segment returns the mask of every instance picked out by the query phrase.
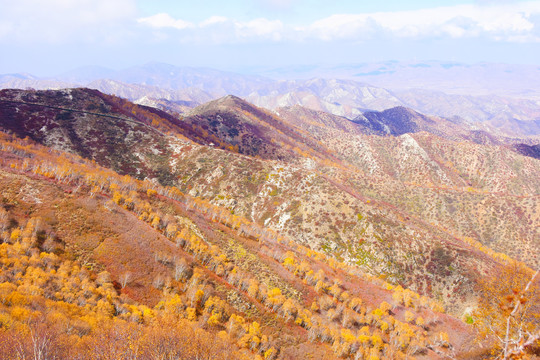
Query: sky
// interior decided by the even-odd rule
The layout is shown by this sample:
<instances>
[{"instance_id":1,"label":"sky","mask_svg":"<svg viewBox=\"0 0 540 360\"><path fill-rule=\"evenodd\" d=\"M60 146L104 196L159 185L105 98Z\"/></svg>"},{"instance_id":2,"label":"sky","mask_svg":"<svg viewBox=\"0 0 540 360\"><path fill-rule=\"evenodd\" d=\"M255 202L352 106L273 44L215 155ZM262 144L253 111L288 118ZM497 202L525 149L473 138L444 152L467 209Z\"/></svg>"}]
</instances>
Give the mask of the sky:
<instances>
[{"instance_id":1,"label":"sky","mask_svg":"<svg viewBox=\"0 0 540 360\"><path fill-rule=\"evenodd\" d=\"M540 65L540 1L476 0L390 0L380 1L368 0L75 0L0 0L0 74L25 72L41 76L51 76L83 66L93 65L119 69L155 61L181 66L209 67L233 71L261 67L283 67L295 65L334 65L375 62L391 60L406 61L448 60L467 63L488 62Z\"/></svg>"}]
</instances>

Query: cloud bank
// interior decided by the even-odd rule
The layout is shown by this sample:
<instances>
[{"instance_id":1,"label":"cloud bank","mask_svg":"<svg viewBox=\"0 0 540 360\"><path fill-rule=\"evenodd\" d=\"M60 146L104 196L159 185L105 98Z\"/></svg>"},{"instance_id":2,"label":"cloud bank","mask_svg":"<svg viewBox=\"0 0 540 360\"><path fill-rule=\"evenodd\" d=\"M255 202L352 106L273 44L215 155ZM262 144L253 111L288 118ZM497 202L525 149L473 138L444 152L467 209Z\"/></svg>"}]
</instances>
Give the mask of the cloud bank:
<instances>
[{"instance_id":1,"label":"cloud bank","mask_svg":"<svg viewBox=\"0 0 540 360\"><path fill-rule=\"evenodd\" d=\"M130 30L128 23L136 16L136 7L135 0L46 0L0 0L0 41L26 42L33 42L57 44L76 41L83 42L113 42L122 40Z\"/></svg>"},{"instance_id":2,"label":"cloud bank","mask_svg":"<svg viewBox=\"0 0 540 360\"><path fill-rule=\"evenodd\" d=\"M53 43L80 42L119 42L131 40L168 41L173 40L183 43L200 43L227 44L260 42L351 41L357 42L378 39L423 39L446 38L450 39L481 38L499 41L527 43L540 41L540 0L521 2L508 2L478 1L474 4L467 4L405 11L335 14L306 23L298 24L262 17L239 21L233 18L221 16L212 16L200 22L175 17L165 12L144 17L138 16L136 0L16 0L0 0L0 41ZM292 0L258 0L263 4L277 8L286 8L292 4Z\"/></svg>"},{"instance_id":3,"label":"cloud bank","mask_svg":"<svg viewBox=\"0 0 540 360\"><path fill-rule=\"evenodd\" d=\"M427 39L434 38L487 38L497 41L520 42L538 42L540 38L540 1L488 4L484 3L450 6L408 11L384 12L353 14L335 14L315 21L308 25L300 26L293 24L285 24L281 21L261 18L243 22L228 18L215 16L199 23L193 23L180 19L175 19L164 13L138 19L138 24L162 31L173 30L168 36L176 36L183 42L210 41L228 43L252 41L304 41L308 40L329 41L338 41L349 40L358 41L375 39L380 37L385 38Z\"/></svg>"},{"instance_id":4,"label":"cloud bank","mask_svg":"<svg viewBox=\"0 0 540 360\"><path fill-rule=\"evenodd\" d=\"M329 0L232 0L224 7L216 0L206 0L191 8L187 8L189 1L153 2L147 0L0 0L0 45L6 56L0 56L0 73L37 70L50 72L83 65L94 64L111 67L122 67L155 60L169 63L216 67L247 67L251 66L325 63L332 64L387 60L443 59L470 62L487 61L540 64L540 0L522 1L470 0L470 4L443 6L406 11L352 12L346 10L355 7L339 0L334 7ZM315 2L321 7L320 11L309 11ZM328 8L340 8L342 13L330 13ZM454 0L444 0L451 5Z\"/></svg>"}]
</instances>

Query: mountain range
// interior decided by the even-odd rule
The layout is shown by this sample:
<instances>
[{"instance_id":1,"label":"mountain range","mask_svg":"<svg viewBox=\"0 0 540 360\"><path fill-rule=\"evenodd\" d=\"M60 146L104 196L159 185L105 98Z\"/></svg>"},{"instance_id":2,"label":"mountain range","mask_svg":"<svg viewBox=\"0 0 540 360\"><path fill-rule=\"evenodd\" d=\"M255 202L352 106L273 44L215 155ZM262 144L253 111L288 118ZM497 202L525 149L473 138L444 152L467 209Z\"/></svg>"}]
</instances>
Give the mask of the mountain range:
<instances>
[{"instance_id":1,"label":"mountain range","mask_svg":"<svg viewBox=\"0 0 540 360\"><path fill-rule=\"evenodd\" d=\"M117 337L117 346L146 355L156 348L161 357L186 342L181 358L202 351L209 358L261 358L442 359L447 358L480 359L501 348L494 336L480 336L492 317L508 314L494 310L505 301L524 303L522 320L537 330L529 315L538 314L538 293L527 293L538 284L540 221L540 165L535 100L506 99L510 116L501 126L487 97L469 97L471 104L445 93L410 91L419 105L421 96L453 99L461 105L490 108L494 117L475 121L458 116L434 116L403 105L404 94L347 80L278 80L198 69L180 69L159 63L119 72L93 68L63 75L66 83L89 82L105 88L69 88L56 90L0 89L0 160L2 259L0 355L9 354L17 339L43 334L58 353L66 349L82 358L96 356L105 335ZM3 84L40 84L40 79L20 75L2 77ZM513 276L510 288L503 287L506 276Z\"/></svg>"},{"instance_id":2,"label":"mountain range","mask_svg":"<svg viewBox=\"0 0 540 360\"><path fill-rule=\"evenodd\" d=\"M360 76L351 72L317 68L320 77L301 80L281 80L255 75L247 75L204 68L190 68L158 63L151 63L118 71L96 67L86 67L50 78L41 79L28 74L0 75L0 88L14 88L55 89L84 86L136 101L160 100L189 102L198 105L231 93L259 106L271 109L279 107L299 105L352 119L367 110L381 111L396 106L405 106L426 114L451 118L458 117L475 125L480 130L488 130L499 135L509 137L540 136L540 117L539 90L534 87L534 77L538 69L525 66L505 66L490 64L471 65L435 63L423 64L390 63L378 64L379 68L392 68L387 73L403 82L393 86L387 81L377 81L381 75ZM503 90L508 84L531 90L527 94ZM455 84L462 81L470 85L456 89L449 88L446 84L450 82ZM415 84L409 79L433 79L429 86L421 81ZM290 71L265 71L261 73L290 75ZM389 88L370 85L366 82L383 84ZM350 66L359 71L368 65ZM488 83L471 79L489 79ZM295 67L299 77L302 71ZM473 87L477 83L480 90ZM488 72L491 76L484 76Z\"/></svg>"}]
</instances>

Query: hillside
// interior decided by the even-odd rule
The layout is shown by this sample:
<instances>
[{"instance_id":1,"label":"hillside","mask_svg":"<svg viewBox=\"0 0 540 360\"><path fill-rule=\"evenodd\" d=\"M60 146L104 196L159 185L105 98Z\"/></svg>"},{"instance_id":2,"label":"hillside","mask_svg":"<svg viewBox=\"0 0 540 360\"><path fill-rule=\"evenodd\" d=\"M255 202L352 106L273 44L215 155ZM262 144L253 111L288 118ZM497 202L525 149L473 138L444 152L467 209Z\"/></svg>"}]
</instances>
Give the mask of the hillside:
<instances>
[{"instance_id":1,"label":"hillside","mask_svg":"<svg viewBox=\"0 0 540 360\"><path fill-rule=\"evenodd\" d=\"M482 283L518 260L537 269L540 173L539 159L519 155L505 145L476 143L460 136L443 136L448 122L398 108L397 113L413 115L417 125L382 136L366 132L366 127L337 116L298 107L278 109L276 114L231 96L207 103L181 116L134 104L87 88L56 91L0 91L0 125L3 131L2 178L4 217L7 243L14 246L25 243L15 230L26 231L28 219L36 217L51 240L29 241L26 248L59 255L55 262L72 261L88 270L90 279L107 270L118 297L108 299L117 310L108 317L125 321L127 326L142 326L141 332L153 331L156 319L185 318L196 333L199 326L220 338L237 355L294 358L304 351L316 358L358 356L435 358L454 353L464 358L478 356L483 350L471 350L472 329L460 320L480 301ZM139 325L132 325L135 311L135 305L143 315ZM73 300L58 300L83 306ZM27 296L29 289L18 290ZM441 314L444 306L450 315Z\"/></svg>"},{"instance_id":2,"label":"hillside","mask_svg":"<svg viewBox=\"0 0 540 360\"><path fill-rule=\"evenodd\" d=\"M303 129L286 125L294 122L283 121L236 98L225 98L194 110L193 115L178 119L156 110L134 107L120 100L87 90L76 90L82 100L76 100L77 106L93 110L98 104L112 116L135 117L137 122L110 122L112 118L84 113L80 120L82 124L86 116L95 116L106 136L95 136L100 142L87 142L81 147L76 138L93 139L83 134L86 128L73 127L75 141L69 140L71 121L60 120L64 125L59 128L69 135L64 138L47 131L47 138L40 138L42 125L33 120L33 131L16 133L92 159L103 165L139 178L155 178L163 184L176 185L182 190L227 207L241 215L294 237L302 243L337 253L361 263L379 253L390 260L384 267L381 262L365 265L389 276L399 273L404 285L421 286L411 270L404 277L401 268L410 262L410 250L391 251L379 245L377 237L383 236L397 240L403 233L412 234L431 249L437 246L427 239L434 237L444 243L453 242L454 237L473 238L502 252L514 252L516 242L524 243L529 250L511 254L535 265L536 231L533 225L537 222L534 195L538 188L538 168L533 160L517 157L503 148L493 149L466 143L462 144L436 137L423 135L383 138L360 135L351 137L347 132L328 133L329 127ZM499 228L486 227L486 221L500 209L501 196L493 198L492 193L506 194L516 200L499 215ZM348 243L370 228L369 237L362 249L350 249ZM414 200L420 197L438 205L435 211L419 206ZM360 213L367 223L343 221L343 214L353 217ZM511 171L499 172L500 166L509 166L514 161L521 170L517 173ZM69 102L71 94L56 92L55 102L61 105L58 96ZM452 212L455 207L454 202L463 204L458 221ZM52 92L38 92L32 94L45 102ZM511 215L513 206L525 217L517 219ZM161 131L171 131L181 137L166 137ZM238 157L235 151L263 158ZM131 127L138 124L137 137L130 135ZM143 124L153 124L163 129L158 132ZM277 163L265 161L268 156L281 161ZM478 165L471 167L470 162L476 155ZM327 160L337 155L343 163ZM373 219L378 219L385 214L373 230ZM55 144L57 138L72 142ZM216 146L233 152L215 151ZM318 149L305 144L323 144ZM42 110L62 112L58 109L38 108ZM238 138L248 142L239 147ZM236 140L228 131L237 131ZM227 124L223 119L232 119L232 126ZM480 163L490 158L482 170ZM479 209L477 203L488 205ZM18 116L24 113L18 106ZM198 146L187 139L206 146ZM367 200L381 200L367 204Z\"/></svg>"},{"instance_id":3,"label":"hillside","mask_svg":"<svg viewBox=\"0 0 540 360\"><path fill-rule=\"evenodd\" d=\"M333 123L327 120L330 115L296 107L279 109L279 113L283 118L296 124L320 141L325 141L327 147L339 157L353 166L355 171L342 179L344 183L367 198L380 200L394 205L399 209L441 228L462 239L473 238L499 251L511 254L523 260L527 258L531 265L538 266L534 255L537 251L537 229L529 226L537 223L538 189L538 164L536 159L521 156L505 145L484 144L468 141L469 133L454 126L452 132L445 132L443 137L433 135L449 127L449 122L441 119L430 119L430 127L423 131L387 137L361 135L366 130L364 125L354 128L333 125L347 121L333 116ZM422 123L413 122L413 126L420 130ZM525 216L516 218L512 215L514 211ZM530 245L524 248L516 247L517 243ZM520 231L518 222L526 226ZM497 227L488 224L496 222ZM510 245L512 237L516 242ZM380 113L379 117L384 118L384 113Z\"/></svg>"},{"instance_id":4,"label":"hillside","mask_svg":"<svg viewBox=\"0 0 540 360\"><path fill-rule=\"evenodd\" d=\"M227 348L223 358L238 358L259 353L266 358L295 358L300 352L318 358L350 355L353 350L379 356L415 354L422 358L438 358L451 348L455 351L468 351L460 334L466 325L440 312L442 308L435 302L385 282L288 240L200 199L190 197L172 188L166 188L120 176L80 158L3 136L1 173L4 252L3 269L4 284L13 281L9 274L20 274L21 285L4 286L3 321L11 331L1 334L4 346L24 326L39 333L39 340L55 339L44 347L49 354L61 354L63 342L70 341L71 351L108 353L140 347L144 353L149 340L163 345L155 351L185 354L189 351L202 351L208 359ZM193 334L202 338L196 348L185 346L180 350L169 341L182 341ZM130 339L113 349L99 341L111 331L117 339ZM209 342L206 333L215 335L221 340ZM181 323L181 329L169 324L175 319ZM67 287L60 276L67 277L72 285ZM67 332L71 323L75 324L75 331ZM54 286L62 286L62 292L55 292ZM85 285L78 293L78 284Z\"/></svg>"}]
</instances>

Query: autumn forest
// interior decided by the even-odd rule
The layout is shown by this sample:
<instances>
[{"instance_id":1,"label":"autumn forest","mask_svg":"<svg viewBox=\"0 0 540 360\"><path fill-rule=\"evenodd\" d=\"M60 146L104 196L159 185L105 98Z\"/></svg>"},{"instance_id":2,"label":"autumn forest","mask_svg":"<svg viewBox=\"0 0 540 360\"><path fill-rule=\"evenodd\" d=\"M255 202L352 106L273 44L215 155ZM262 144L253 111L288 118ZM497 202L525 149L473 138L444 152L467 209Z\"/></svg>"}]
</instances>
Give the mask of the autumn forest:
<instances>
[{"instance_id":1,"label":"autumn forest","mask_svg":"<svg viewBox=\"0 0 540 360\"><path fill-rule=\"evenodd\" d=\"M457 128L443 118L429 117L404 108L365 117L393 125L397 134L381 134L375 125L300 107L266 110L231 95L183 112L140 105L90 89L61 90L0 90L0 359L384 359L533 359L540 356L540 291L538 227L540 219L540 159L522 154L509 140L489 138L479 141L479 134L464 127Z\"/></svg>"}]
</instances>

